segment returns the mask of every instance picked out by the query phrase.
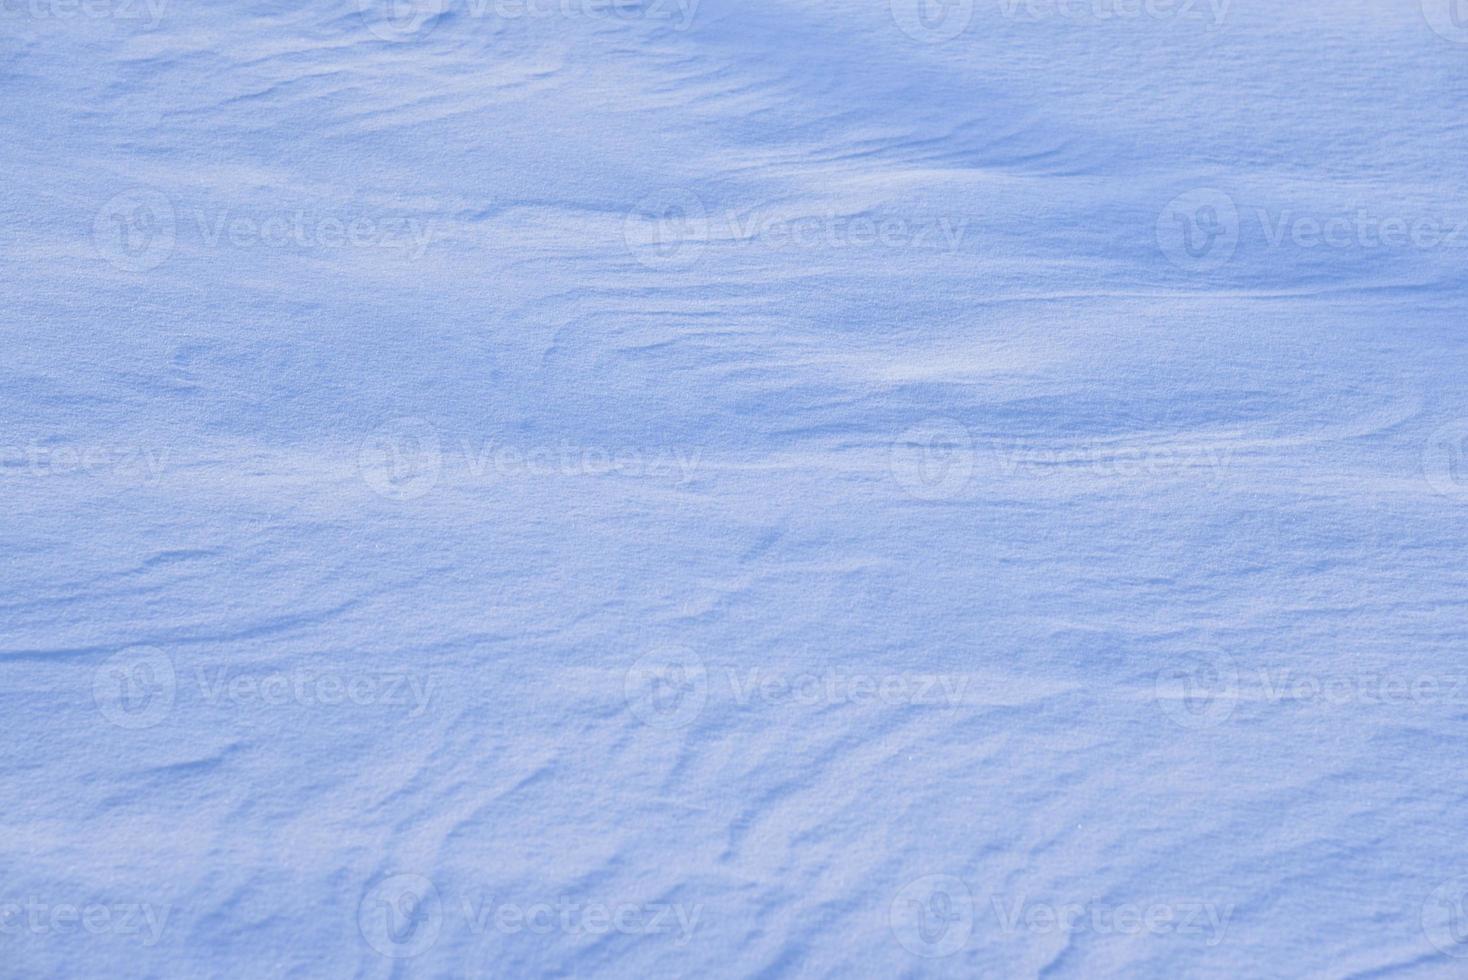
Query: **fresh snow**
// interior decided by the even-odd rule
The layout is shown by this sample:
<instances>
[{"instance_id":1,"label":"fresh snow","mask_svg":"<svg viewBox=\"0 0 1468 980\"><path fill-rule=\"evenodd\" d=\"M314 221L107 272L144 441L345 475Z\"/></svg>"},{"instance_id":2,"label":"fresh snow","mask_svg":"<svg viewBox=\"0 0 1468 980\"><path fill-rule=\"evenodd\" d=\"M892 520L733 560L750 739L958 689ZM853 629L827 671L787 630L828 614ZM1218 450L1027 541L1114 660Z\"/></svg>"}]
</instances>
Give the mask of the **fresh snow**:
<instances>
[{"instance_id":1,"label":"fresh snow","mask_svg":"<svg viewBox=\"0 0 1468 980\"><path fill-rule=\"evenodd\" d=\"M1468 977L1468 318L1468 1L1435 0L8 0L0 4L0 317L7 343L0 393L0 977Z\"/></svg>"}]
</instances>

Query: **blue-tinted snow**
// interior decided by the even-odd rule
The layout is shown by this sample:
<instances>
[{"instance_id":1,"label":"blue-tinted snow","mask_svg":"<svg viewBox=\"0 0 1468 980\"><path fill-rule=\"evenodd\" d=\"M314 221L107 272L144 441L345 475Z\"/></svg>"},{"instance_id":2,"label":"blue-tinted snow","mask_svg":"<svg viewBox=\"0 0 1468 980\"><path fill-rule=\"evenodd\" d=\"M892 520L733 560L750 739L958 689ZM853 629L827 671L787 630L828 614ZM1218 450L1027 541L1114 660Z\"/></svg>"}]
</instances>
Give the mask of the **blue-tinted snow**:
<instances>
[{"instance_id":1,"label":"blue-tinted snow","mask_svg":"<svg viewBox=\"0 0 1468 980\"><path fill-rule=\"evenodd\" d=\"M0 7L0 316L6 343L0 397L0 975L25 977L520 976L1461 977L1468 971L1468 554L1468 5L1455 0L642 0L362 1L9 0Z\"/></svg>"}]
</instances>

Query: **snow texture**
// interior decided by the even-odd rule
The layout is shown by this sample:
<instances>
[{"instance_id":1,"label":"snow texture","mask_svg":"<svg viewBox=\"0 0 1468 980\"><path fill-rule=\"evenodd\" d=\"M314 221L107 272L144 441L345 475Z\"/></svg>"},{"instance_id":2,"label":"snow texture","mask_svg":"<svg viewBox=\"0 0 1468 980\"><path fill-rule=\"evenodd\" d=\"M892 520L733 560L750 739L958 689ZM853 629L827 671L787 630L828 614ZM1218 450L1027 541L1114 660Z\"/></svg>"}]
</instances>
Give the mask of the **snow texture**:
<instances>
[{"instance_id":1,"label":"snow texture","mask_svg":"<svg viewBox=\"0 0 1468 980\"><path fill-rule=\"evenodd\" d=\"M0 4L0 316L6 343L0 394L0 975L7 977L1462 977L1468 974L1468 560L1468 1L1413 0L7 0Z\"/></svg>"}]
</instances>

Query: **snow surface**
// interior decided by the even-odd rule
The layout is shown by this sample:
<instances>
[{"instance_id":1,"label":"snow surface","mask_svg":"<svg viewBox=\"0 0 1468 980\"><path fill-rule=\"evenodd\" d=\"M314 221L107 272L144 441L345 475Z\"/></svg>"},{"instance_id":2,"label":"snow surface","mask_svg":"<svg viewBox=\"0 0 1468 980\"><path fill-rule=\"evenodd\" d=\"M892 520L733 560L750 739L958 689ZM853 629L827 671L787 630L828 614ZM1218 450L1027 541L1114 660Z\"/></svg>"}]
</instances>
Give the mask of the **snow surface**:
<instances>
[{"instance_id":1,"label":"snow surface","mask_svg":"<svg viewBox=\"0 0 1468 980\"><path fill-rule=\"evenodd\" d=\"M1456 0L700 0L6 0L0 7L0 316L7 342L0 396L0 773L0 975L20 977L533 976L1468 977L1468 663L1468 341L1468 5Z\"/></svg>"}]
</instances>

